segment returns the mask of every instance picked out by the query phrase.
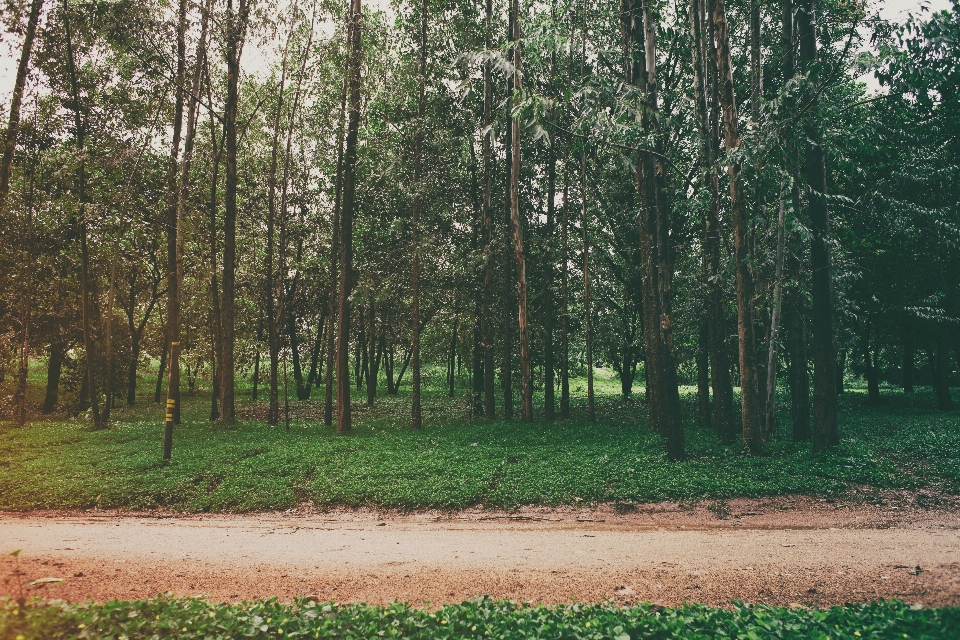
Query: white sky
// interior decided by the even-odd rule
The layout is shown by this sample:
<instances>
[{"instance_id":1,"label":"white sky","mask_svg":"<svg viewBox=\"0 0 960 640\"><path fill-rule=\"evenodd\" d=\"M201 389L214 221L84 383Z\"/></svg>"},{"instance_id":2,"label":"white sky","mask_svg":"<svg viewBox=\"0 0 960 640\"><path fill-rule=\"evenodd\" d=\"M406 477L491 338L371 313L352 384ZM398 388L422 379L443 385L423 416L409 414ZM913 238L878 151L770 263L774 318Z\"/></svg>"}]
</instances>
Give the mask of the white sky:
<instances>
[{"instance_id":1,"label":"white sky","mask_svg":"<svg viewBox=\"0 0 960 640\"><path fill-rule=\"evenodd\" d=\"M5 124L10 96L13 88L16 67L19 57L21 42L19 37L14 37L0 30L0 113ZM911 12L917 13L923 5L935 11L951 8L950 0L874 0L874 5L879 6L882 17L893 20L902 20ZM256 68L264 65L262 60L249 44L241 64L255 72ZM385 9L389 8L390 0L365 0L365 5ZM871 74L862 78L872 90L878 88Z\"/></svg>"}]
</instances>

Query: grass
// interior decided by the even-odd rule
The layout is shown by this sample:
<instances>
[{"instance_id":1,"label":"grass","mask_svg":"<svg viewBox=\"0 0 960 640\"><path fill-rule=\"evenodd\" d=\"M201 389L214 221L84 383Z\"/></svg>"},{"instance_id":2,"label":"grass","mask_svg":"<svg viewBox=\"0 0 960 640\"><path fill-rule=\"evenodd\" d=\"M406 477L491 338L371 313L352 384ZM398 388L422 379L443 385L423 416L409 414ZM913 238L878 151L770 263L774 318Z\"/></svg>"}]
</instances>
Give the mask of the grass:
<instances>
[{"instance_id":1,"label":"grass","mask_svg":"<svg viewBox=\"0 0 960 640\"><path fill-rule=\"evenodd\" d=\"M430 611L399 603L382 607L359 604L341 605L300 600L288 605L273 600L235 604L217 604L198 599L159 598L143 601L76 604L34 601L22 607L10 600L0 600L0 637L15 640L75 638L357 638L398 638L423 639L486 638L508 639L535 638L599 640L742 638L817 639L843 638L898 639L954 639L960 634L960 608L920 609L895 601L821 609L737 605L725 610L696 605L664 609L648 604L624 608L602 605L525 606L517 603L480 598Z\"/></svg>"},{"instance_id":2,"label":"grass","mask_svg":"<svg viewBox=\"0 0 960 640\"><path fill-rule=\"evenodd\" d=\"M691 389L685 389L684 404L689 460L681 464L667 462L659 438L647 429L642 393L626 400L618 397L619 383L604 371L599 374L598 423L586 423L583 397L575 397L573 418L551 424L497 420L471 422L467 397L447 398L437 383L425 396L425 428L417 433L408 427L409 395L379 397L373 409L356 406L354 434L340 437L320 422L322 399L293 404L290 430L264 424L265 405L246 402L236 425L226 426L207 421L209 396L185 397L182 426L175 431L173 461L160 460L162 407L142 398L136 407L115 410L112 428L94 431L84 419L33 421L22 429L0 425L0 510L118 508L237 512L292 508L309 501L319 506L457 509L475 505L500 508L610 502L686 501L786 495L840 496L852 488L879 500L879 489L921 490L935 504L951 503L960 491L960 412L937 412L930 392L909 396L885 389L886 405L870 407L862 390L853 388L840 401L841 445L828 453L812 456L809 444L783 440L765 445L765 456L750 458L738 446L720 446L711 432L693 425L696 408ZM780 429L789 434L789 414L784 410ZM582 380L572 382L575 395Z\"/></svg>"}]
</instances>

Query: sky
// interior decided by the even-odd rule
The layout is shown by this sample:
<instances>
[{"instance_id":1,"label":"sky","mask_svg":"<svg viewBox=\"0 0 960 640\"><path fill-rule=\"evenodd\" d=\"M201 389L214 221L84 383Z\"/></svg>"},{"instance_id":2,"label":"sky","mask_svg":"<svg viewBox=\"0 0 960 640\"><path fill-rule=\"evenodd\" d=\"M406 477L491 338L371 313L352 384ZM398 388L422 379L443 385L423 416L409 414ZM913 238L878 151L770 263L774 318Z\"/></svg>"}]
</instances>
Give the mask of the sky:
<instances>
[{"instance_id":1,"label":"sky","mask_svg":"<svg viewBox=\"0 0 960 640\"><path fill-rule=\"evenodd\" d=\"M16 66L19 59L20 39L0 30L0 101L2 117L5 123L8 106L14 83ZM902 20L911 12L918 12L923 4L934 11L949 9L951 5L950 0L875 0L875 4L880 7L881 17L892 20ZM878 86L871 74L860 79L868 83L868 87L875 90ZM388 0L363 0L367 3L377 5L388 4ZM247 64L253 63L253 67L258 65L248 57Z\"/></svg>"}]
</instances>

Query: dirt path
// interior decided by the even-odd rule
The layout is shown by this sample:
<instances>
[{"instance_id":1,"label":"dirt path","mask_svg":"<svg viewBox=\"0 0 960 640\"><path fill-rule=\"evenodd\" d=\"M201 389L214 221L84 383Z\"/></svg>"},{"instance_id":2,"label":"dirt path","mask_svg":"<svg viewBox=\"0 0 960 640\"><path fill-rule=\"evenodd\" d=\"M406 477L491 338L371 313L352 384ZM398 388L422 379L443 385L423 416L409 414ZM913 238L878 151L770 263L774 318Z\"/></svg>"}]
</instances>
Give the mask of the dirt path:
<instances>
[{"instance_id":1,"label":"dirt path","mask_svg":"<svg viewBox=\"0 0 960 640\"><path fill-rule=\"evenodd\" d=\"M371 512L221 516L0 514L0 554L22 547L21 566L27 580L44 577L65 578L63 583L28 588L30 592L72 600L146 597L161 592L206 596L218 601L311 595L322 600L384 602L397 600L443 604L482 594L527 601L650 601L667 605L691 600L720 606L735 600L776 604L833 604L889 597L929 605L960 605L960 516L952 513L885 514L882 509L793 502L783 506L782 500L680 508L675 505L652 505L630 514L616 514L612 509L578 510L535 509L507 514L479 511L450 515L426 513L388 517ZM14 593L11 559L0 565L0 593Z\"/></svg>"}]
</instances>

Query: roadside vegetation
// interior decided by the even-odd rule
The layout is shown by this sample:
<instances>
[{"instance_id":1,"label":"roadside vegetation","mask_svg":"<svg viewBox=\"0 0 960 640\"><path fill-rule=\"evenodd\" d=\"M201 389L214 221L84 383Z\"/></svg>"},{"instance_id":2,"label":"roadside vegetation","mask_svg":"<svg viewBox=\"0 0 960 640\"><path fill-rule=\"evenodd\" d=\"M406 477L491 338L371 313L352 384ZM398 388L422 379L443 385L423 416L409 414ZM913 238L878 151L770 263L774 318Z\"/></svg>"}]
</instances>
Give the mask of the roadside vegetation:
<instances>
[{"instance_id":1,"label":"roadside vegetation","mask_svg":"<svg viewBox=\"0 0 960 640\"><path fill-rule=\"evenodd\" d=\"M729 608L710 608L699 604L667 609L648 604L624 608L602 605L533 606L484 598L431 610L398 603L383 607L358 604L342 605L301 600L286 605L275 600L222 605L199 599L159 598L144 601L71 604L54 601L32 601L22 607L10 600L0 600L0 637L20 640L74 638L300 638L400 638L419 639L494 638L503 639L536 638L597 640L728 638L826 639L830 638L913 639L954 639L960 634L960 608L924 609L896 601L821 609L752 606L735 603Z\"/></svg>"}]
</instances>

